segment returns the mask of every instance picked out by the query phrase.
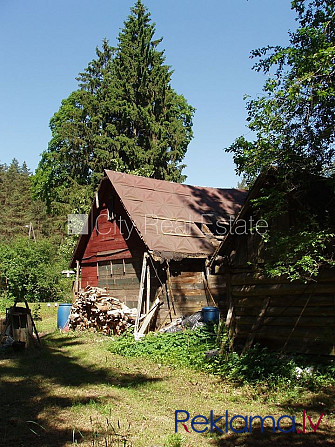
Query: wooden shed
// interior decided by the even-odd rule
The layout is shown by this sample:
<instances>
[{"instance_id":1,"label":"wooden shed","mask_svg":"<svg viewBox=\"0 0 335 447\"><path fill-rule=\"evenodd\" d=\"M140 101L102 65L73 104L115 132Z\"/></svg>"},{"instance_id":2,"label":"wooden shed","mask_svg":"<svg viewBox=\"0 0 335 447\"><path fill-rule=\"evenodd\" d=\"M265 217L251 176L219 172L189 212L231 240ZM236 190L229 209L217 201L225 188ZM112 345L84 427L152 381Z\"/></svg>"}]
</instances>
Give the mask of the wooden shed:
<instances>
[{"instance_id":1,"label":"wooden shed","mask_svg":"<svg viewBox=\"0 0 335 447\"><path fill-rule=\"evenodd\" d=\"M309 354L326 355L335 355L335 268L322 269L318 277L306 282L297 280L292 282L282 277L272 278L264 276L264 254L262 238L257 232L236 232L237 225L241 225L241 221L248 222L253 214L252 200L259 197L269 178L267 175L261 175L256 181L233 225L231 231L212 255L208 265L226 286L227 311L226 316L235 349L241 352L257 342L272 349ZM332 188L328 191L323 179L312 184L315 201L320 208L327 206L333 209L334 195ZM285 215L270 224L278 226L289 225L290 216Z\"/></svg>"},{"instance_id":2,"label":"wooden shed","mask_svg":"<svg viewBox=\"0 0 335 447\"><path fill-rule=\"evenodd\" d=\"M81 271L79 287L83 289L88 285L107 288L110 294L120 299L130 307L138 307L139 298L143 302L142 311L146 313L158 294L164 303L160 311L160 324L183 315L187 316L206 305L221 301L224 307L225 285L218 275L207 275L206 261L215 251L223 237L220 229L224 228L232 222L241 209L247 195L245 191L236 189L219 189L193 186L152 179L106 170L106 176L101 182L88 217L87 234L81 234L71 262L71 267Z\"/></svg>"}]
</instances>

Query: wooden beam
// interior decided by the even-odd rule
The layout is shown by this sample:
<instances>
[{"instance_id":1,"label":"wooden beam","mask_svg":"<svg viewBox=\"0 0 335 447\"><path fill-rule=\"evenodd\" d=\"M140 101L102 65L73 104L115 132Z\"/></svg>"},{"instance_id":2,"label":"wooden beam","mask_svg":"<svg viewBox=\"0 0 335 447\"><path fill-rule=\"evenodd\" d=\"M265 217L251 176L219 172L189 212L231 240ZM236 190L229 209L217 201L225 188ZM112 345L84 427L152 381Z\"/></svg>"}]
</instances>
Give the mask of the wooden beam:
<instances>
[{"instance_id":1,"label":"wooden beam","mask_svg":"<svg viewBox=\"0 0 335 447\"><path fill-rule=\"evenodd\" d=\"M298 317L296 322L295 323L295 324L286 340L284 345L281 351L282 353L286 348L287 344L296 328L299 323L300 320L306 308L307 307L312 296L312 294L311 293L308 297L306 302Z\"/></svg>"},{"instance_id":2,"label":"wooden beam","mask_svg":"<svg viewBox=\"0 0 335 447\"><path fill-rule=\"evenodd\" d=\"M78 295L79 291L79 281L80 265L79 260L76 260L76 286L75 291Z\"/></svg>"},{"instance_id":3,"label":"wooden beam","mask_svg":"<svg viewBox=\"0 0 335 447\"><path fill-rule=\"evenodd\" d=\"M134 335L136 341L140 338L138 336L139 320L141 316L142 305L144 288L146 270L148 253L146 251L143 256L142 268L141 275L140 285L138 299L137 314L135 322Z\"/></svg>"},{"instance_id":4,"label":"wooden beam","mask_svg":"<svg viewBox=\"0 0 335 447\"><path fill-rule=\"evenodd\" d=\"M168 291L171 301L172 306L174 313L175 316L176 314L176 312L174 304L174 298L171 285L171 279L169 266L169 262L167 260L166 264L167 264L166 270L167 278L167 283Z\"/></svg>"},{"instance_id":5,"label":"wooden beam","mask_svg":"<svg viewBox=\"0 0 335 447\"><path fill-rule=\"evenodd\" d=\"M232 276L230 271L229 270L227 274L226 287L226 292L228 304L228 309L225 324L227 328L230 341L229 346L232 350L234 343L234 303L232 293L232 288L231 284ZM222 354L224 349L224 345L223 343L220 349L220 353Z\"/></svg>"},{"instance_id":6,"label":"wooden beam","mask_svg":"<svg viewBox=\"0 0 335 447\"><path fill-rule=\"evenodd\" d=\"M146 269L146 311L148 314L150 307L150 288L151 284L150 275L150 268L149 264L147 264Z\"/></svg>"},{"instance_id":7,"label":"wooden beam","mask_svg":"<svg viewBox=\"0 0 335 447\"><path fill-rule=\"evenodd\" d=\"M157 314L159 307L161 304L159 298L156 298L151 308L144 319L142 324L138 332L138 336L143 336L148 329L152 321Z\"/></svg>"},{"instance_id":8,"label":"wooden beam","mask_svg":"<svg viewBox=\"0 0 335 447\"><path fill-rule=\"evenodd\" d=\"M208 294L211 300L215 307L217 304L214 299L210 289L209 287L207 273L207 268L205 268L205 272L203 272L203 284L204 286L207 303L208 305L210 304L208 298Z\"/></svg>"},{"instance_id":9,"label":"wooden beam","mask_svg":"<svg viewBox=\"0 0 335 447\"><path fill-rule=\"evenodd\" d=\"M79 289L80 289L79 285L79 281L80 265L79 260L76 260L76 277L74 286L73 291L73 302L74 302L79 293Z\"/></svg>"}]
</instances>

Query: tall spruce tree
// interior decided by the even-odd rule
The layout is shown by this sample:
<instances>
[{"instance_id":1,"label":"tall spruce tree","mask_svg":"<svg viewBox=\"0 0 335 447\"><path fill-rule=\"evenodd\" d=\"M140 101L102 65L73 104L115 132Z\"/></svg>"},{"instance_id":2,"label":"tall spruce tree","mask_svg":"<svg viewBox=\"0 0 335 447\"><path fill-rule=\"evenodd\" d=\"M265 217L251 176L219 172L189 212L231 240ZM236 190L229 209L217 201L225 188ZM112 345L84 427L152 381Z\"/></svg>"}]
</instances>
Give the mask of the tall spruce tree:
<instances>
[{"instance_id":1,"label":"tall spruce tree","mask_svg":"<svg viewBox=\"0 0 335 447\"><path fill-rule=\"evenodd\" d=\"M192 119L194 111L182 95L178 95L171 87L171 68L165 64L164 51L159 51L157 47L163 39L155 39L155 25L150 20L150 14L140 0L137 0L118 38L118 47L112 48L105 39L101 48L96 50L96 57L78 77L79 89L63 101L59 110L50 121L52 136L48 149L44 152L35 177L35 193L45 200L54 213L83 210L90 202L90 197L102 176L105 168L161 179L180 182L184 180L182 162L192 137Z\"/></svg>"}]
</instances>

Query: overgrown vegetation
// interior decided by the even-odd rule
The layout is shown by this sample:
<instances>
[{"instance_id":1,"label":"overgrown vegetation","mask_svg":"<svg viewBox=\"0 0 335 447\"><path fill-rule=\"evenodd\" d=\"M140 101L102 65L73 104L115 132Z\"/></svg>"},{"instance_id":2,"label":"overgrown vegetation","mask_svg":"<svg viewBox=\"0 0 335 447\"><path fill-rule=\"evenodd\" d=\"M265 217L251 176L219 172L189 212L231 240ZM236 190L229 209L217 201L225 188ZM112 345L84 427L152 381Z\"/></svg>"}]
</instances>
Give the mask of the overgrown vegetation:
<instances>
[{"instance_id":1,"label":"overgrown vegetation","mask_svg":"<svg viewBox=\"0 0 335 447\"><path fill-rule=\"evenodd\" d=\"M72 282L62 276L61 272L66 266L66 261L59 257L52 241L44 239L32 240L25 237L15 239L9 243L0 243L0 269L3 288L3 293L8 297L14 297L18 299L25 298L32 302L39 301L54 301L63 299L66 294L70 295Z\"/></svg>"},{"instance_id":2,"label":"overgrown vegetation","mask_svg":"<svg viewBox=\"0 0 335 447\"><path fill-rule=\"evenodd\" d=\"M191 367L200 370L209 366L204 360L206 351L216 348L216 343L217 335L212 331L206 328L197 330L188 330L172 333L151 333L137 342L135 341L132 333L127 333L121 336L111 343L110 348L111 352L128 357L149 357L153 359L157 362L164 362L176 366L182 366Z\"/></svg>"},{"instance_id":3,"label":"overgrown vegetation","mask_svg":"<svg viewBox=\"0 0 335 447\"><path fill-rule=\"evenodd\" d=\"M18 299L26 298L30 301L51 301L67 299L71 294L71 280L62 276L61 271L67 268L76 238L64 236L65 219L61 218L56 219L49 216L45 206L41 200L33 198L32 189L32 175L24 162L21 167L15 158L9 166L0 165L0 294L0 307L5 309L14 297Z\"/></svg>"},{"instance_id":4,"label":"overgrown vegetation","mask_svg":"<svg viewBox=\"0 0 335 447\"><path fill-rule=\"evenodd\" d=\"M254 385L262 383L272 387L285 383L286 388L299 386L313 389L323 385L335 385L335 363L325 364L300 357L285 355L270 351L266 348L256 345L242 355L230 351L228 338L225 333L220 335L220 328L214 332L211 327L205 327L194 330L186 330L174 333L153 333L136 342L132 334L126 334L113 341L109 347L110 351L127 357L148 357L159 363L163 363L175 366L182 366L218 375L230 380Z\"/></svg>"},{"instance_id":5,"label":"overgrown vegetation","mask_svg":"<svg viewBox=\"0 0 335 447\"><path fill-rule=\"evenodd\" d=\"M276 182L269 184L260 192L261 200L255 205L261 217L269 222L269 231L264 241L267 254L266 271L271 275L287 275L292 279L300 278L309 279L315 277L323 265L334 265L334 192L335 178L334 173L335 151L335 75L334 71L335 43L335 5L333 0L295 0L291 2L298 24L297 30L289 34L290 42L287 47L269 46L252 51L252 57L256 59L255 70L267 76L262 95L247 101L247 122L254 139L250 142L242 135L226 150L233 154L237 172L252 183L261 171L266 172L272 167L276 168ZM280 231L273 221L280 222L283 216L287 216L288 227Z\"/></svg>"}]
</instances>

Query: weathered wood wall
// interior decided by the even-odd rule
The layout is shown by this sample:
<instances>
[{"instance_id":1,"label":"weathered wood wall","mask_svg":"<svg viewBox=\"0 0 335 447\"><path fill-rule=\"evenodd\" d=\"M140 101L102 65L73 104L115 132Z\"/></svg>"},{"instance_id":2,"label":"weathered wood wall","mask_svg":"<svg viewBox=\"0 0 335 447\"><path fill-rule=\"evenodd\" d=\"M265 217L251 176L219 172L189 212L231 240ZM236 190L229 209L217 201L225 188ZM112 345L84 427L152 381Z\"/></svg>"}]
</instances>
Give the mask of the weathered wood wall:
<instances>
[{"instance_id":1,"label":"weathered wood wall","mask_svg":"<svg viewBox=\"0 0 335 447\"><path fill-rule=\"evenodd\" d=\"M229 307L232 312L232 316L230 328L234 338L235 350L241 350L246 346L246 342L259 343L272 349L301 353L335 355L335 269L329 269L321 273L316 280L307 284L301 281L291 281L280 278L270 278L262 276L262 268L264 264L264 251L261 237L257 234L229 235L219 253L222 263L212 269L221 274L225 285L225 300L217 301L223 314L227 314L225 305ZM275 223L282 228L288 225L286 221L287 216L283 216L282 220ZM249 213L244 218L249 220Z\"/></svg>"},{"instance_id":2,"label":"weathered wood wall","mask_svg":"<svg viewBox=\"0 0 335 447\"><path fill-rule=\"evenodd\" d=\"M111 265L111 261L105 261L99 264L99 275L98 286L107 289L112 296L117 298L132 308L137 308L143 257L134 257L131 259L112 261L112 267ZM158 280L151 267L149 265L150 271L150 303L154 302L155 295L159 286ZM147 288L145 283L143 298L144 303L146 300ZM145 306L143 302L143 311Z\"/></svg>"},{"instance_id":3,"label":"weathered wood wall","mask_svg":"<svg viewBox=\"0 0 335 447\"><path fill-rule=\"evenodd\" d=\"M226 276L227 288L227 302L232 304L233 315L231 327L234 338L234 345L237 350L241 350L248 339L252 339L254 343L259 343L272 349L299 353L335 355L335 272L328 271L319 277L317 281L307 284L298 281L292 282L271 278L265 278L247 268L230 268L230 273Z\"/></svg>"},{"instance_id":4,"label":"weathered wood wall","mask_svg":"<svg viewBox=\"0 0 335 447\"><path fill-rule=\"evenodd\" d=\"M173 319L177 318L183 315L188 316L200 310L205 306L213 306L216 302L220 301L224 309L225 298L224 300L225 288L221 275L210 275L208 279L208 288L206 287L205 274L205 259L185 259L181 261L171 261L170 266L172 299L176 313L174 313L172 303L170 303L170 311ZM161 308L160 319L169 321L170 315L167 301L165 297L164 306Z\"/></svg>"}]
</instances>

